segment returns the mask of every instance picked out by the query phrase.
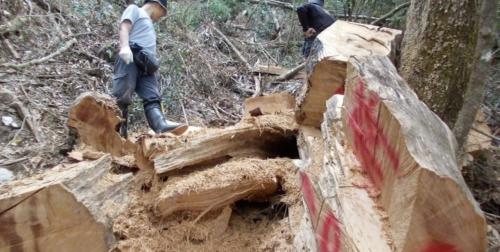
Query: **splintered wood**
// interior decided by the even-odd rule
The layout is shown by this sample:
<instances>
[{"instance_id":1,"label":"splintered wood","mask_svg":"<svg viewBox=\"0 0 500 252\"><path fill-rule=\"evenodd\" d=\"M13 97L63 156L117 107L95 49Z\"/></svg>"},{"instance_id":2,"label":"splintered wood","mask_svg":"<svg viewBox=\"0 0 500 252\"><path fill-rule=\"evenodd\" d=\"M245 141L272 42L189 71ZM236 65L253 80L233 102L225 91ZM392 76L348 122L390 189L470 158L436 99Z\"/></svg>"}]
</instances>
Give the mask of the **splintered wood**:
<instances>
[{"instance_id":1,"label":"splintered wood","mask_svg":"<svg viewBox=\"0 0 500 252\"><path fill-rule=\"evenodd\" d=\"M107 251L109 246L114 240L111 230L112 221L127 208L129 200L128 191L132 178L132 174L117 175L108 173L111 163L111 158L107 155L95 161L78 163L69 165L61 165L46 173L37 177L11 182L0 187L0 251Z\"/></svg>"},{"instance_id":2,"label":"splintered wood","mask_svg":"<svg viewBox=\"0 0 500 252\"><path fill-rule=\"evenodd\" d=\"M292 162L288 159L271 159L267 160L255 159L243 159L235 161L230 161L216 166L210 169L191 173L180 177L175 177L164 186L159 196L156 209L160 215L168 215L178 210L196 210L200 211L220 208L222 206L229 205L241 199L254 199L263 198L276 192L278 188L278 184L276 172L280 166L286 166Z\"/></svg>"},{"instance_id":3,"label":"splintered wood","mask_svg":"<svg viewBox=\"0 0 500 252\"><path fill-rule=\"evenodd\" d=\"M292 142L293 145L295 127L292 120L285 116L264 116L257 119L250 119L255 123L249 123L243 122L239 124L211 134L199 136L184 144L178 144L181 146L162 154L158 154L154 159L154 170L159 174L190 166L202 164L209 162L237 157L259 156L264 158L266 157L279 156L281 149L276 147L283 143ZM271 119L270 124L264 124L266 119ZM273 122L273 118L280 119ZM278 121L283 119L283 122Z\"/></svg>"},{"instance_id":4,"label":"splintered wood","mask_svg":"<svg viewBox=\"0 0 500 252\"><path fill-rule=\"evenodd\" d=\"M457 166L455 154L455 141L451 132L443 122L422 103L399 75L388 57L368 57L352 57L348 63L345 97L334 96L328 102L322 129L325 147L325 163L319 182L321 194L316 196L334 210L341 224L343 247L348 251L486 251L486 225L482 213L462 177Z\"/></svg>"},{"instance_id":5,"label":"splintered wood","mask_svg":"<svg viewBox=\"0 0 500 252\"><path fill-rule=\"evenodd\" d=\"M311 54L307 60L306 65L307 78L302 88L301 93L297 101L297 119L301 124L319 128L323 119L323 114L325 111L325 103L328 98L335 94L344 94L344 83L346 75L346 65L347 61L350 56L378 55L387 56L392 56L395 52L396 44L402 31L369 25L342 21L338 20L328 28L319 34L311 50Z\"/></svg>"},{"instance_id":6,"label":"splintered wood","mask_svg":"<svg viewBox=\"0 0 500 252\"><path fill-rule=\"evenodd\" d=\"M68 125L77 131L80 141L90 146L94 147L98 151L109 153L114 156L122 156L130 154L135 151L135 146L129 141L121 137L117 131L117 128L121 120L120 111L112 97L105 95L91 92L87 92L79 96L75 101L70 110L69 116Z\"/></svg>"}]
</instances>

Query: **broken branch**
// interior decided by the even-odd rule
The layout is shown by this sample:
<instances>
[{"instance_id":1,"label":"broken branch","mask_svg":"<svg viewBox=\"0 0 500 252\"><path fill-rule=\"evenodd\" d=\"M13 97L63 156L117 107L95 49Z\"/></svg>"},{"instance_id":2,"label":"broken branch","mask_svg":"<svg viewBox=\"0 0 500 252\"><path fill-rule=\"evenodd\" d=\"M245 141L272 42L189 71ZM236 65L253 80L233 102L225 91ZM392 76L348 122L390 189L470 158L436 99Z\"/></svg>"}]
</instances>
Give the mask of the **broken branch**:
<instances>
[{"instance_id":1,"label":"broken branch","mask_svg":"<svg viewBox=\"0 0 500 252\"><path fill-rule=\"evenodd\" d=\"M28 111L22 104L20 101L15 101L12 105L16 110L23 120L25 120L28 127L32 132L37 142L40 142L40 137L38 133L37 128L34 123L32 119L32 117Z\"/></svg>"},{"instance_id":2,"label":"broken branch","mask_svg":"<svg viewBox=\"0 0 500 252\"><path fill-rule=\"evenodd\" d=\"M251 71L252 69L252 68L248 62L241 53L231 41L214 25L212 25L212 26L214 30L228 45L236 55L239 60L245 65L247 69Z\"/></svg>"},{"instance_id":3,"label":"broken branch","mask_svg":"<svg viewBox=\"0 0 500 252\"><path fill-rule=\"evenodd\" d=\"M76 43L78 41L74 38L70 40L63 46L56 51L44 57L37 59L32 60L24 63L18 64L12 64L10 63L2 64L2 66L7 67L18 69L32 65L39 64L45 62L54 57L64 52L69 49L72 45Z\"/></svg>"},{"instance_id":4,"label":"broken branch","mask_svg":"<svg viewBox=\"0 0 500 252\"><path fill-rule=\"evenodd\" d=\"M375 20L370 23L371 25L375 25L380 22L392 16L398 12L400 10L409 6L410 4L410 2L406 2L398 6L386 14L379 18Z\"/></svg>"},{"instance_id":5,"label":"broken branch","mask_svg":"<svg viewBox=\"0 0 500 252\"><path fill-rule=\"evenodd\" d=\"M282 74L275 79L275 81L284 81L289 79L296 75L297 73L305 67L305 62L304 62L287 72L283 74Z\"/></svg>"}]
</instances>

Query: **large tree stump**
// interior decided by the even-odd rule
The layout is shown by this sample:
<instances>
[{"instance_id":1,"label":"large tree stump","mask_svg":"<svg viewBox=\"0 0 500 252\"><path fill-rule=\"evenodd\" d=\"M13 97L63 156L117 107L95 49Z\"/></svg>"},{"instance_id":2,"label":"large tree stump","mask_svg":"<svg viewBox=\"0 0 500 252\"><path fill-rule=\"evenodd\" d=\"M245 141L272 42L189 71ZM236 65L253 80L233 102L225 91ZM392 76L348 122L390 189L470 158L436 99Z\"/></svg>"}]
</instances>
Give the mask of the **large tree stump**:
<instances>
[{"instance_id":1,"label":"large tree stump","mask_svg":"<svg viewBox=\"0 0 500 252\"><path fill-rule=\"evenodd\" d=\"M378 251L386 251L390 248L396 251L486 251L486 225L482 213L459 172L455 155L455 141L448 127L422 103L399 75L387 57L354 57L349 61L345 96L342 109L342 126L326 123L323 129L326 138L337 139L329 147L339 156L329 159L332 167L341 171L330 172L329 177L321 179L326 186L322 186L328 205L337 210L336 214L340 219L346 234L350 235L357 249L363 252L368 244L378 244ZM345 187L365 187L367 194L355 189L338 189ZM328 136L330 128L337 132L336 136ZM378 212L373 204L378 205L382 209ZM349 153L353 154L354 159L349 158ZM337 189L330 191L336 183ZM380 219L372 217L376 213ZM381 242L379 237L386 237ZM365 240L373 241L364 244ZM364 230L360 230L359 226L363 226Z\"/></svg>"},{"instance_id":2,"label":"large tree stump","mask_svg":"<svg viewBox=\"0 0 500 252\"><path fill-rule=\"evenodd\" d=\"M6 184L0 187L0 251L107 251L114 239L111 230L113 219L127 207L129 201L128 190L132 180L132 174L115 175L109 173L112 158L108 155L90 163L86 161L69 165L60 165L47 173L40 176Z\"/></svg>"},{"instance_id":3,"label":"large tree stump","mask_svg":"<svg viewBox=\"0 0 500 252\"><path fill-rule=\"evenodd\" d=\"M307 77L297 101L297 120L302 124L319 128L323 119L323 114L325 110L325 103L328 98L335 94L343 94L344 90L344 82L346 74L346 62L350 56L378 55L387 56L393 56L395 53L395 45L402 31L369 25L342 21L338 20L328 28L318 35L311 50L311 54L307 60L306 67Z\"/></svg>"},{"instance_id":4,"label":"large tree stump","mask_svg":"<svg viewBox=\"0 0 500 252\"><path fill-rule=\"evenodd\" d=\"M133 155L135 151L135 147L133 143L121 137L117 131L117 129L122 119L120 111L116 104L115 100L110 96L92 92L88 92L80 95L75 101L70 109L69 116L68 125L77 131L80 141L95 148L96 150L105 152L115 156Z\"/></svg>"}]
</instances>

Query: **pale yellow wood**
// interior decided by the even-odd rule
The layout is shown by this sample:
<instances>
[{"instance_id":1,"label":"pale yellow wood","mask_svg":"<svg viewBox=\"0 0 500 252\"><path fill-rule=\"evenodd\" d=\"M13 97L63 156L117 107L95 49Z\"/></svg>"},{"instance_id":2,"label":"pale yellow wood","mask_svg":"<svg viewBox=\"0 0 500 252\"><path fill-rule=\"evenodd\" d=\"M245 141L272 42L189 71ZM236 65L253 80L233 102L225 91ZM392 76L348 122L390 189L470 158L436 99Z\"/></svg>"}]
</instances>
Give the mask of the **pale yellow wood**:
<instances>
[{"instance_id":1,"label":"pale yellow wood","mask_svg":"<svg viewBox=\"0 0 500 252\"><path fill-rule=\"evenodd\" d=\"M374 57L352 57L349 62L342 118L346 148L353 152L360 164L359 170L364 172L365 177L371 178L364 186L377 197L377 202L386 213L389 226L387 231L396 251L421 251L432 246L442 248L452 247L458 251L484 251L486 247L486 225L482 212L465 183L459 171L455 154L455 140L451 132L445 124L421 102L400 76L388 58L372 56ZM380 169L380 175L373 175L377 169Z\"/></svg>"},{"instance_id":2,"label":"pale yellow wood","mask_svg":"<svg viewBox=\"0 0 500 252\"><path fill-rule=\"evenodd\" d=\"M294 141L294 133L297 126L294 122L292 116L274 115L266 115L268 116L251 117L234 126L217 131L213 131L209 134L197 136L184 143L179 143L177 147L164 153L156 155L154 159L154 170L159 174L191 166L233 157L242 157L259 156L265 158L280 150L276 146L283 142L287 142Z\"/></svg>"},{"instance_id":3,"label":"pale yellow wood","mask_svg":"<svg viewBox=\"0 0 500 252\"><path fill-rule=\"evenodd\" d=\"M113 175L109 173L112 158L108 155L94 161L84 161L79 163L67 165L61 165L46 173L30 178L5 184L0 187L0 251L106 251L114 239L111 229L112 222L117 215L125 210L129 201L128 190L132 180L132 174Z\"/></svg>"},{"instance_id":4,"label":"pale yellow wood","mask_svg":"<svg viewBox=\"0 0 500 252\"><path fill-rule=\"evenodd\" d=\"M307 58L306 67L307 77L297 101L297 116L298 120L301 124L320 128L324 113L326 100L336 93L342 93L346 72L346 62L350 56L377 55L389 56L395 53L396 43L401 35L401 31L392 29L369 25L349 22L338 20L335 23L319 34L311 51L311 55Z\"/></svg>"},{"instance_id":5,"label":"pale yellow wood","mask_svg":"<svg viewBox=\"0 0 500 252\"><path fill-rule=\"evenodd\" d=\"M230 161L202 171L196 171L187 175L172 177L167 181L159 195L155 209L158 215L166 216L176 211L185 210L207 211L219 208L233 203L238 200L261 198L275 193L278 187L278 182L276 173L277 167L289 167L292 165L290 160L284 159L271 159L267 160L255 159L240 159L242 160Z\"/></svg>"},{"instance_id":6,"label":"pale yellow wood","mask_svg":"<svg viewBox=\"0 0 500 252\"><path fill-rule=\"evenodd\" d=\"M114 156L121 156L133 154L135 150L135 145L131 142L121 137L117 131L117 128L121 120L121 113L116 104L115 99L107 95L92 92L88 92L80 95L75 101L70 109L68 122L68 126L76 129L80 141L85 144L92 146L97 150L109 153Z\"/></svg>"}]
</instances>

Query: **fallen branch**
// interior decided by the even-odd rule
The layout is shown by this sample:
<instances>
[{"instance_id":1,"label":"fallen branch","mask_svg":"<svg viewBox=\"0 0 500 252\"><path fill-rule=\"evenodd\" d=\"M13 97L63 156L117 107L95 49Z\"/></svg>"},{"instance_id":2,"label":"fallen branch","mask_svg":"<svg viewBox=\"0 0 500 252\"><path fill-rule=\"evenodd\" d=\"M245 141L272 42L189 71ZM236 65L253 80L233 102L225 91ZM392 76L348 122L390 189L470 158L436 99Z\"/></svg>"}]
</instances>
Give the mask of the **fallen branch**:
<instances>
[{"instance_id":1,"label":"fallen branch","mask_svg":"<svg viewBox=\"0 0 500 252\"><path fill-rule=\"evenodd\" d=\"M289 79L296 75L297 73L305 67L305 62L304 62L287 72L283 74L282 74L275 79L275 81L284 81Z\"/></svg>"},{"instance_id":2,"label":"fallen branch","mask_svg":"<svg viewBox=\"0 0 500 252\"><path fill-rule=\"evenodd\" d=\"M9 51L15 59L19 59L20 57L19 53L17 52L8 39L5 38L4 37L3 42Z\"/></svg>"},{"instance_id":3,"label":"fallen branch","mask_svg":"<svg viewBox=\"0 0 500 252\"><path fill-rule=\"evenodd\" d=\"M386 14L376 20L375 20L370 23L371 25L375 25L380 22L392 16L400 10L409 6L410 4L410 2L406 2L398 6Z\"/></svg>"},{"instance_id":4,"label":"fallen branch","mask_svg":"<svg viewBox=\"0 0 500 252\"><path fill-rule=\"evenodd\" d=\"M261 96L263 91L262 90L262 89L260 78L260 74L259 76L259 77L258 77L254 75L255 89L255 91L252 96L253 97Z\"/></svg>"},{"instance_id":5,"label":"fallen branch","mask_svg":"<svg viewBox=\"0 0 500 252\"><path fill-rule=\"evenodd\" d=\"M34 136L36 141L39 142L40 142L40 137L37 130L37 127L36 127L31 115L28 111L22 104L20 101L14 101L12 104L12 105L23 120L25 120L28 127L30 129Z\"/></svg>"},{"instance_id":6,"label":"fallen branch","mask_svg":"<svg viewBox=\"0 0 500 252\"><path fill-rule=\"evenodd\" d=\"M252 69L252 68L248 62L241 53L231 41L214 25L212 25L212 26L214 30L228 45L233 51L236 55L239 60L245 65L247 69L251 71Z\"/></svg>"},{"instance_id":7,"label":"fallen branch","mask_svg":"<svg viewBox=\"0 0 500 252\"><path fill-rule=\"evenodd\" d=\"M484 132L479 129L478 129L474 127L472 127L472 131L473 130L479 133L480 134L481 134L492 139L500 142L500 138L490 134Z\"/></svg>"},{"instance_id":8,"label":"fallen branch","mask_svg":"<svg viewBox=\"0 0 500 252\"><path fill-rule=\"evenodd\" d=\"M5 166L7 166L21 162L30 159L27 157L22 157L22 158L11 160L4 160L6 161L2 160L0 161L0 165Z\"/></svg>"},{"instance_id":9,"label":"fallen branch","mask_svg":"<svg viewBox=\"0 0 500 252\"><path fill-rule=\"evenodd\" d=\"M76 43L78 41L74 38L70 40L63 46L56 51L44 57L37 59L32 60L24 63L18 64L12 64L10 63L2 64L2 66L7 67L18 69L32 65L39 64L45 62L54 57L64 52L69 49L72 45Z\"/></svg>"}]
</instances>

